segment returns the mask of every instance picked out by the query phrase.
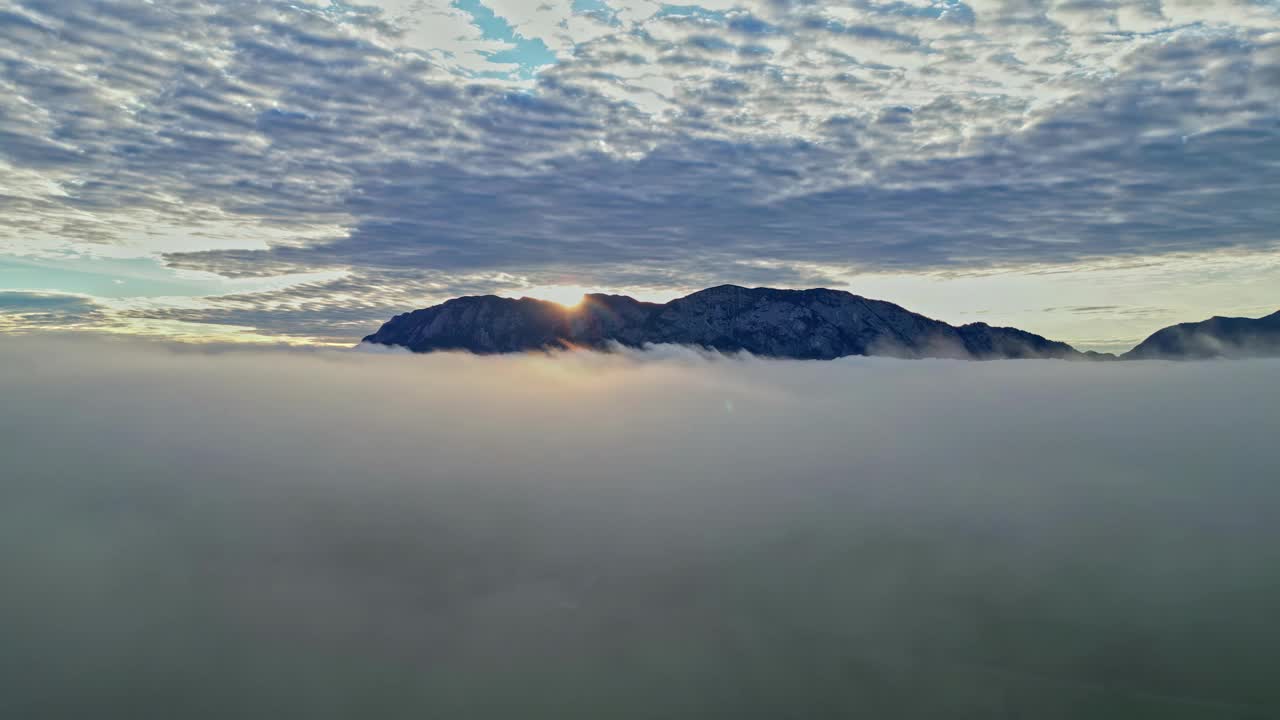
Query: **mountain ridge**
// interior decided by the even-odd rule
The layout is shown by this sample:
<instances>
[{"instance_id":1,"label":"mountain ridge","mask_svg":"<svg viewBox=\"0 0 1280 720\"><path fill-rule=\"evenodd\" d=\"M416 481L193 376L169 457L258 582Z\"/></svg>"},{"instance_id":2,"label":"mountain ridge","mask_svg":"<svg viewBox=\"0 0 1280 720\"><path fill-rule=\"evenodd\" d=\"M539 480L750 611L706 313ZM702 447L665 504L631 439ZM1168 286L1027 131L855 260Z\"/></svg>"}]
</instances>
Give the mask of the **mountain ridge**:
<instances>
[{"instance_id":1,"label":"mountain ridge","mask_svg":"<svg viewBox=\"0 0 1280 720\"><path fill-rule=\"evenodd\" d=\"M481 354L508 353L571 347L606 349L614 343L630 347L667 343L700 347L723 352L746 351L760 356L801 359L831 359L853 355L876 355L907 358L1008 359L1035 358L1086 360L1184 359L1280 357L1280 311L1260 318L1221 317L1173 325L1157 331L1122 355L1084 351L1021 329L978 322L956 326L912 312L897 304L824 287L800 290L719 285L662 303L645 302L623 295L591 293L573 308L534 298L507 298L494 295L466 296L395 316L362 342L405 347L416 352L460 350Z\"/></svg>"},{"instance_id":2,"label":"mountain ridge","mask_svg":"<svg viewBox=\"0 0 1280 720\"><path fill-rule=\"evenodd\" d=\"M978 323L956 326L915 313L893 303L826 288L798 290L720 285L663 303L648 303L623 295L589 294L573 308L533 298L507 298L491 295L459 297L434 306L396 315L363 342L406 347L413 351L463 350L479 354L507 353L575 346L603 349L615 343L631 347L666 343L701 347L724 352L747 351L760 356L802 359L832 359L852 355L877 355L908 358L1004 359L1010 358L1109 359L1114 356L1080 351L1068 345L1024 330Z\"/></svg>"},{"instance_id":3,"label":"mountain ridge","mask_svg":"<svg viewBox=\"0 0 1280 720\"><path fill-rule=\"evenodd\" d=\"M1120 357L1124 359L1192 359L1270 357L1280 356L1280 310L1269 315L1257 318L1215 316L1199 322L1180 323L1160 329Z\"/></svg>"}]
</instances>

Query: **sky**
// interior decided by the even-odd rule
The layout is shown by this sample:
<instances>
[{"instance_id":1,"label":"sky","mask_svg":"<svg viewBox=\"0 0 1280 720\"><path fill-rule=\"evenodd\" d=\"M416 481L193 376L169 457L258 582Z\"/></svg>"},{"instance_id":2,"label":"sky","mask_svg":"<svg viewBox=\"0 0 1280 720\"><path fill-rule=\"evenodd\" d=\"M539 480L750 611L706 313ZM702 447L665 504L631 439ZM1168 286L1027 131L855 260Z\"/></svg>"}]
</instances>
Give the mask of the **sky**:
<instances>
[{"instance_id":1,"label":"sky","mask_svg":"<svg viewBox=\"0 0 1280 720\"><path fill-rule=\"evenodd\" d=\"M658 301L721 283L848 289L945 320L1016 326L1089 349L1124 350L1163 325L1218 315L1260 316L1280 308L1280 0L993 0L806 2L799 0L716 0L676 5L644 0L374 0L352 3L315 0L0 0L0 332L83 330L204 341L350 345L394 314L461 295L487 293L566 300L585 291L619 292Z\"/></svg>"},{"instance_id":2,"label":"sky","mask_svg":"<svg viewBox=\"0 0 1280 720\"><path fill-rule=\"evenodd\" d=\"M826 363L703 356L688 349L488 357L157 343L65 333L0 344L0 498L0 716L18 718L571 718L957 717L1262 719L1280 715L1275 634L1280 558L1277 360L1175 363L974 362L850 357Z\"/></svg>"}]
</instances>

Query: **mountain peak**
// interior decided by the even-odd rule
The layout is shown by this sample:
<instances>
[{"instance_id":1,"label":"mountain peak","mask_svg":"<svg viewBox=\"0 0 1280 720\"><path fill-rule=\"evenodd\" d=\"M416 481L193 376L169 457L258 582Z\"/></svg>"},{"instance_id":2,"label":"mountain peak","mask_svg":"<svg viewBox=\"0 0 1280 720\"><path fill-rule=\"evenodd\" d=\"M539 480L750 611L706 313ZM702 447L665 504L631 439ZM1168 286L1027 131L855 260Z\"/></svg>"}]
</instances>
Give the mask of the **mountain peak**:
<instances>
[{"instance_id":1,"label":"mountain peak","mask_svg":"<svg viewBox=\"0 0 1280 720\"><path fill-rule=\"evenodd\" d=\"M414 351L463 350L478 353L518 352L570 346L605 348L615 344L639 348L648 344L680 344L727 352L746 351L760 356L805 359L830 359L851 355L882 355L910 358L930 357L976 359L1021 358L1085 359L1086 355L1068 346L1016 328L995 328L980 322L958 327L914 313L892 303L864 298L845 291L820 288L804 290L744 287L727 284L701 290L663 304L643 302L624 295L589 294L573 309L531 298L516 300L489 295L457 298L439 305L396 316L364 341L406 347Z\"/></svg>"},{"instance_id":2,"label":"mountain peak","mask_svg":"<svg viewBox=\"0 0 1280 720\"><path fill-rule=\"evenodd\" d=\"M1214 316L1201 322L1181 323L1158 330L1121 357L1128 359L1196 359L1280 356L1280 310L1267 316L1256 318Z\"/></svg>"}]
</instances>

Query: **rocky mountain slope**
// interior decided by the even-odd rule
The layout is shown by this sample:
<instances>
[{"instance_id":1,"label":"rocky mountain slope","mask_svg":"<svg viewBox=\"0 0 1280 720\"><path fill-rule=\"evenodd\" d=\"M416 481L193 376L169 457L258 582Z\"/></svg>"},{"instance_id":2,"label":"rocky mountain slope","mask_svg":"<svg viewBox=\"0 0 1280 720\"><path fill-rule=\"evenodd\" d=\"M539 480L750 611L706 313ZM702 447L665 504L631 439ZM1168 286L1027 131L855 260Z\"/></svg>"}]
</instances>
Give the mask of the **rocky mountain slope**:
<instances>
[{"instance_id":1,"label":"rocky mountain slope","mask_svg":"<svg viewBox=\"0 0 1280 720\"><path fill-rule=\"evenodd\" d=\"M724 285L697 292L664 304L644 303L625 296L593 294L573 308L530 298L514 299L491 296L461 297L436 306L396 316L364 342L405 347L413 351L462 350L478 353L504 353L572 346L602 348L614 343L632 347L665 343L698 346L725 352L747 351L761 356L806 359L830 359L851 355L980 359L1021 358L1086 359L1097 356L1025 331L976 323L958 327L914 313L894 304L829 289L785 290Z\"/></svg>"},{"instance_id":2,"label":"rocky mountain slope","mask_svg":"<svg viewBox=\"0 0 1280 720\"><path fill-rule=\"evenodd\" d=\"M1261 318L1242 318L1214 317L1204 321L1174 325L1158 331L1121 357L1125 359L1190 359L1258 357L1280 357L1280 311Z\"/></svg>"}]
</instances>

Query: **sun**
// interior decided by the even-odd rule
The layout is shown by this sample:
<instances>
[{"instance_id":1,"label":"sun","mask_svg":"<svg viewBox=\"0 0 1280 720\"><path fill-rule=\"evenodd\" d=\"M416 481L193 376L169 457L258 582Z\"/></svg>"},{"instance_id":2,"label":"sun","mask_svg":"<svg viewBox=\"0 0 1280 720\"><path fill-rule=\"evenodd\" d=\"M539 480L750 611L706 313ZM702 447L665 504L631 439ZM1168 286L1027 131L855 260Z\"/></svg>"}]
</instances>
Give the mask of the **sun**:
<instances>
[{"instance_id":1,"label":"sun","mask_svg":"<svg viewBox=\"0 0 1280 720\"><path fill-rule=\"evenodd\" d=\"M567 308L572 308L580 305L589 290L583 286L561 285L551 285L547 286L536 286L523 289L519 292L524 296L557 303Z\"/></svg>"}]
</instances>

